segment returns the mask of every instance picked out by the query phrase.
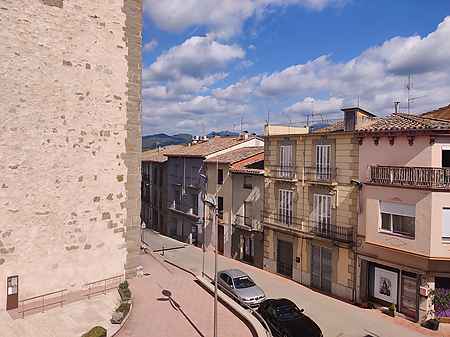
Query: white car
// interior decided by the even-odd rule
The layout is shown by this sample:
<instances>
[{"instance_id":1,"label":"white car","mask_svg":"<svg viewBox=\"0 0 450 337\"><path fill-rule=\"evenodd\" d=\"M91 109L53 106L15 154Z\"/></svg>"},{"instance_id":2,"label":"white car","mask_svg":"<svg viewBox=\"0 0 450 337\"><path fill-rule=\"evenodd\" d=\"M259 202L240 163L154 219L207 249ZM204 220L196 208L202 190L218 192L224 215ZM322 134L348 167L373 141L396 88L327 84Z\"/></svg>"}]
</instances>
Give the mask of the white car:
<instances>
[{"instance_id":1,"label":"white car","mask_svg":"<svg viewBox=\"0 0 450 337\"><path fill-rule=\"evenodd\" d=\"M258 305L266 299L264 291L254 283L254 281L245 273L240 270L236 269L231 269L218 272L218 286L225 292L236 299L240 303L248 306L255 307L260 306Z\"/></svg>"}]
</instances>

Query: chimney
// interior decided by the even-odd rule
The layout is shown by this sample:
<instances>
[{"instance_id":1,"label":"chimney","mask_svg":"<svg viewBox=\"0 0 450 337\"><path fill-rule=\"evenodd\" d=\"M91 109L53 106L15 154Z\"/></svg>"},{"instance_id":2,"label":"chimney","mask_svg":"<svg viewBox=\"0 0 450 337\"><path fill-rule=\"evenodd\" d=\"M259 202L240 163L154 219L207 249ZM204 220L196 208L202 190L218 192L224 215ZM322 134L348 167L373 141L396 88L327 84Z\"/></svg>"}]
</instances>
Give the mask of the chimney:
<instances>
[{"instance_id":1,"label":"chimney","mask_svg":"<svg viewBox=\"0 0 450 337\"><path fill-rule=\"evenodd\" d=\"M242 133L241 131L240 138L240 139L247 140L249 139L249 133L247 131L243 131Z\"/></svg>"},{"instance_id":2,"label":"chimney","mask_svg":"<svg viewBox=\"0 0 450 337\"><path fill-rule=\"evenodd\" d=\"M398 101L394 102L395 113L398 113L399 111L399 107L400 103L401 102Z\"/></svg>"},{"instance_id":3,"label":"chimney","mask_svg":"<svg viewBox=\"0 0 450 337\"><path fill-rule=\"evenodd\" d=\"M358 107L354 107L350 108L345 108L341 110L344 112L344 131L349 132L351 132L357 130L359 126L368 120L374 117L375 117L375 115Z\"/></svg>"}]
</instances>

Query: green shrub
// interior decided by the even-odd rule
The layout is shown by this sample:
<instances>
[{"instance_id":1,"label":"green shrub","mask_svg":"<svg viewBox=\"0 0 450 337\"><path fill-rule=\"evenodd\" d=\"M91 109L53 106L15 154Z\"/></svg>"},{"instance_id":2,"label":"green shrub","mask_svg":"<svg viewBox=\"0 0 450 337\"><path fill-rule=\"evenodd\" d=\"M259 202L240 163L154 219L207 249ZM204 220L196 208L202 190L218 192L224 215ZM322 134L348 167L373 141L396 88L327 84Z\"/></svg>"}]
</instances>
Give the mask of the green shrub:
<instances>
[{"instance_id":1,"label":"green shrub","mask_svg":"<svg viewBox=\"0 0 450 337\"><path fill-rule=\"evenodd\" d=\"M131 293L130 289L126 288L120 288L120 286L118 290L122 301L127 301L131 299Z\"/></svg>"},{"instance_id":2,"label":"green shrub","mask_svg":"<svg viewBox=\"0 0 450 337\"><path fill-rule=\"evenodd\" d=\"M124 281L119 284L119 289L127 289L129 288L129 284L128 284L127 280Z\"/></svg>"},{"instance_id":3,"label":"green shrub","mask_svg":"<svg viewBox=\"0 0 450 337\"><path fill-rule=\"evenodd\" d=\"M128 313L130 309L130 304L125 302L122 302L118 308L117 307L116 312L121 312L123 313L123 317L125 317Z\"/></svg>"},{"instance_id":4,"label":"green shrub","mask_svg":"<svg viewBox=\"0 0 450 337\"><path fill-rule=\"evenodd\" d=\"M107 330L104 328L100 326L97 326L93 328L88 332L86 333L81 337L106 337L107 335Z\"/></svg>"},{"instance_id":5,"label":"green shrub","mask_svg":"<svg viewBox=\"0 0 450 337\"><path fill-rule=\"evenodd\" d=\"M394 312L396 311L396 307L394 303L392 303L389 307L389 311Z\"/></svg>"}]
</instances>

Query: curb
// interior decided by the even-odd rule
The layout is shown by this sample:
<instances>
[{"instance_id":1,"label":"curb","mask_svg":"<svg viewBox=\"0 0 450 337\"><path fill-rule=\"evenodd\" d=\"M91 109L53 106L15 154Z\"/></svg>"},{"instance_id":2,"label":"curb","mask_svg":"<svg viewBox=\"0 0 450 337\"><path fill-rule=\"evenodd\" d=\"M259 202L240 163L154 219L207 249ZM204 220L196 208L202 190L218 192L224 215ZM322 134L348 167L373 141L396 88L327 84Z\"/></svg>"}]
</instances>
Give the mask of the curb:
<instances>
[{"instance_id":1,"label":"curb","mask_svg":"<svg viewBox=\"0 0 450 337\"><path fill-rule=\"evenodd\" d=\"M131 314L133 307L133 298L132 296L130 304L130 308L127 314L124 318L120 324L118 328L115 332L110 335L106 335L109 337L115 337L121 330L125 324L128 320Z\"/></svg>"},{"instance_id":2,"label":"curb","mask_svg":"<svg viewBox=\"0 0 450 337\"><path fill-rule=\"evenodd\" d=\"M270 336L270 335L257 319L253 315L243 308L237 303L226 295L222 291L218 289L218 293L219 301L224 305L240 319L247 326L254 337L266 337ZM208 278L198 277L196 280L198 284L212 295L214 295L214 291L213 287L210 282Z\"/></svg>"}]
</instances>

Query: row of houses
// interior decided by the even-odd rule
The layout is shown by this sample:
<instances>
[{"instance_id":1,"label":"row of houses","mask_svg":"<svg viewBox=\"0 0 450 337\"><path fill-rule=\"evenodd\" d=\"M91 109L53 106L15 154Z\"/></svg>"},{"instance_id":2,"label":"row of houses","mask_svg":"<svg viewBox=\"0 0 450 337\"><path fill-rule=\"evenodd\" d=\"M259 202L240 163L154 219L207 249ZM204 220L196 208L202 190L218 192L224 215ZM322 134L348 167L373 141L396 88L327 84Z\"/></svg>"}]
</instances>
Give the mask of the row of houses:
<instances>
[{"instance_id":1,"label":"row of houses","mask_svg":"<svg viewBox=\"0 0 450 337\"><path fill-rule=\"evenodd\" d=\"M197 143L143 152L143 201L142 218L146 226L196 245L213 246L217 234L219 252L289 278L301 284L354 303L387 306L394 303L398 312L414 320L424 319L433 310L431 290L450 288L450 107L420 115L395 113L387 117L378 117L360 108L343 109L343 118L338 121L314 126L266 125L263 139L245 134L238 137L215 138ZM214 232L214 213L218 219L218 233Z\"/></svg>"}]
</instances>

